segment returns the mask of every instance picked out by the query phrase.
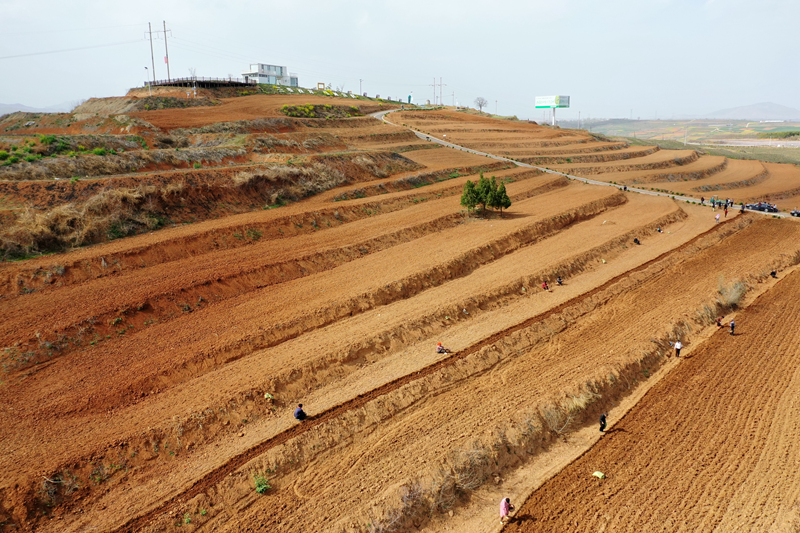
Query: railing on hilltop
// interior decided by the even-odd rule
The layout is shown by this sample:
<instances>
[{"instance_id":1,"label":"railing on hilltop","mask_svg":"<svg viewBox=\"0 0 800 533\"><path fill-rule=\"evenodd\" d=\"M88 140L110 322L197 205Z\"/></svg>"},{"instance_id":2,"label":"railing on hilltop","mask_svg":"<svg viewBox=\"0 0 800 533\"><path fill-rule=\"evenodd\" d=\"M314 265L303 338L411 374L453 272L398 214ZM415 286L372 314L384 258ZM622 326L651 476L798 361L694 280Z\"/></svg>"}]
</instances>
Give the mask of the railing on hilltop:
<instances>
[{"instance_id":1,"label":"railing on hilltop","mask_svg":"<svg viewBox=\"0 0 800 533\"><path fill-rule=\"evenodd\" d=\"M143 87L168 86L192 86L196 84L199 86L220 85L258 85L257 81L243 78L232 78L234 77L224 78L196 77L188 77L184 78L173 78L169 80L145 81Z\"/></svg>"}]
</instances>

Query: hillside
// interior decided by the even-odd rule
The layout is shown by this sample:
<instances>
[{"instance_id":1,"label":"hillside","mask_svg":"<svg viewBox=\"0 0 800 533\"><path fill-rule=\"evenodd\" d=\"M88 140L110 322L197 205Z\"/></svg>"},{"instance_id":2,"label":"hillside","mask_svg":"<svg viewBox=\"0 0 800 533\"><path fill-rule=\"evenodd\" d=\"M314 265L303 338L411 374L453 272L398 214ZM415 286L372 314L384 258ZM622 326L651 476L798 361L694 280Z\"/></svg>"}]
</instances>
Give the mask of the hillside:
<instances>
[{"instance_id":1,"label":"hillside","mask_svg":"<svg viewBox=\"0 0 800 533\"><path fill-rule=\"evenodd\" d=\"M310 94L253 94L235 97L219 95L192 106L170 95L91 100L73 114L11 114L0 120L0 148L8 154L0 173L3 254L10 260L0 264L0 426L0 531L320 531L357 533L400 531L496 531L498 495L512 489L504 483L593 425L601 411L621 419L620 403L653 387L644 409L682 399L697 362L673 359L670 343L680 339L700 362L715 357L722 340L710 334L716 317L742 312L743 341L790 369L796 343L771 344L767 323L786 307L780 283L795 285L800 254L800 226L796 219L732 212L717 222L712 207L646 192L681 189L688 195L774 198L785 207L800 194L796 167L733 161L696 152L629 145L586 133L439 109L398 109L398 104ZM720 362L692 398L725 382L739 411L758 412L759 436L773 428L793 443L800 431L775 414L791 376L773 380L759 360L738 352L729 383ZM542 493L552 516L567 516L573 507L570 466L536 493L545 469L519 481L514 494L534 496L508 527L525 529ZM465 184L484 176L504 185L513 204L505 212L467 212L460 203ZM723 408L714 425L692 418L691 441L698 458L720 449L717 437L742 425ZM684 443L647 432L633 409L625 449L652 438L669 458L690 456ZM613 501L613 512L625 513L653 479L643 466L623 479L634 497ZM778 498L756 501L758 485L737 491L736 499L772 518L784 511ZM731 497L699 500L719 517ZM740 393L749 368L757 378L759 394ZM727 446L716 464L733 465L739 450ZM796 494L788 480L774 489L786 502ZM676 522L697 515L690 506L675 505ZM591 185L545 168L606 183ZM308 418L300 423L292 415L301 402ZM686 471L707 465L685 460ZM781 441L758 440L778 451ZM700 401L679 400L684 411ZM778 464L765 459L758 472Z\"/></svg>"},{"instance_id":2,"label":"hillside","mask_svg":"<svg viewBox=\"0 0 800 533\"><path fill-rule=\"evenodd\" d=\"M707 114L705 118L727 119L740 120L800 120L800 110L785 106L769 102L765 102L746 106L743 106L715 111Z\"/></svg>"}]
</instances>

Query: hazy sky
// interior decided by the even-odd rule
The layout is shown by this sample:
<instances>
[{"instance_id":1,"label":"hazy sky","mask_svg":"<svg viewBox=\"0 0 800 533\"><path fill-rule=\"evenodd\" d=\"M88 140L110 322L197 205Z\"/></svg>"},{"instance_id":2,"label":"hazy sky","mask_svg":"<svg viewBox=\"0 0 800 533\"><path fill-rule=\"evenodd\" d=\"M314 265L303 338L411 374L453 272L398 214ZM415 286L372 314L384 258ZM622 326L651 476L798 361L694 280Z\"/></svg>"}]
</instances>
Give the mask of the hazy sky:
<instances>
[{"instance_id":1,"label":"hazy sky","mask_svg":"<svg viewBox=\"0 0 800 533\"><path fill-rule=\"evenodd\" d=\"M167 22L171 77L186 77L194 67L198 76L217 77L240 76L250 63L284 64L299 75L301 87L322 82L358 92L360 82L369 95L406 96L413 91L416 103L433 98L433 79L443 78L445 103L470 104L480 95L489 101L488 111L538 120L543 112L532 108L535 95L571 95L572 109L559 110L559 118L616 117L666 118L764 102L800 108L800 39L796 38L800 11L799 0L496 0L421 1L337 0L138 0L134 2L83 0L0 0L0 103L42 107L89 98L124 95L129 88L142 85L151 62L149 41L144 37L149 21L157 31ZM163 36L154 42L157 79L166 78Z\"/></svg>"}]
</instances>

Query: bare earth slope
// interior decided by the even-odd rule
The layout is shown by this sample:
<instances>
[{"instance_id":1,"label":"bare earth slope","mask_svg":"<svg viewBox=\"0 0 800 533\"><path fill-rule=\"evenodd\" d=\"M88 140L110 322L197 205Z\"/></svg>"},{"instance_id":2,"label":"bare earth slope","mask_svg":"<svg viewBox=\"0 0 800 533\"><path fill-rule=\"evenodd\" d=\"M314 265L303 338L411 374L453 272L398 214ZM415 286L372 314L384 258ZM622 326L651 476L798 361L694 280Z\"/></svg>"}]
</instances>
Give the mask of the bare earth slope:
<instances>
[{"instance_id":1,"label":"bare earth slope","mask_svg":"<svg viewBox=\"0 0 800 533\"><path fill-rule=\"evenodd\" d=\"M46 245L49 233L75 230L99 211L110 217L92 246L0 265L0 531L321 531L357 533L420 530L460 512L479 488L515 471L628 395L668 361L669 342L681 338L694 356L679 364L676 376L702 361L717 370L690 388L708 395L715 375L728 376L719 389L733 395L716 427L699 422L686 426L699 453L706 441L726 450L725 425L758 438L764 454L737 441L735 448L755 474L783 468L766 455L769 446L793 454L791 443L731 415L745 411L753 422L791 400L782 391L796 381L788 359L779 379L734 349L739 361L717 368L696 335L719 313L729 311L719 292L747 288L800 262L800 224L745 213L716 222L707 207L581 182L423 141L401 126L389 126L369 116L345 117L351 100L322 97L262 95L223 99L215 105L136 112L135 117L36 118L61 138L48 142L13 124L1 140L37 153L82 143L126 147L122 154L82 153L13 164L3 185L10 229L26 224ZM721 185L757 174L753 167L726 174L726 162L695 153L629 148L581 133L455 112L455 110L397 112L397 121L480 149L589 173L655 179L660 172L700 179L716 174ZM791 510L760 494L769 483L776 497L795 497L789 476L760 479L740 469L749 483L698 503L715 522L781 523ZM505 213L467 213L459 203L464 184L483 175L504 183L513 205ZM690 455L673 437L662 453L711 488L702 464L734 468L715 456L691 463L669 447ZM631 497L642 520L615 506L621 524L644 523L642 480L629 473ZM74 164L96 173L89 180L60 181L42 164ZM282 105L310 103L337 116L298 119L282 115ZM761 342L751 328L753 319L742 318L741 337L711 339L735 347ZM571 491L609 487L626 470L603 463L609 478ZM625 447L646 441L643 432L610 433L601 446L639 435ZM698 407L667 388L665 397L687 413ZM740 386L747 370L763 376L757 391ZM552 515L564 497L559 484L548 496ZM301 424L291 416L299 402L311 417ZM159 162L122 172L122 161ZM655 502L648 516L663 519L667 508ZM777 434L798 435L787 417ZM768 520L757 512L762 505L778 507ZM777 284L796 293L796 275ZM381 109L377 104L360 103L359 114ZM555 530L576 528L564 521Z\"/></svg>"},{"instance_id":2,"label":"bare earth slope","mask_svg":"<svg viewBox=\"0 0 800 533\"><path fill-rule=\"evenodd\" d=\"M524 505L506 531L723 531L792 531L800 522L800 485L796 473L800 456L797 400L800 396L800 332L795 323L800 307L796 296L800 290L800 272L796 271L736 317L737 325L735 337L722 328L660 383L591 450L538 490ZM600 480L591 476L593 471L604 471L607 479Z\"/></svg>"}]
</instances>

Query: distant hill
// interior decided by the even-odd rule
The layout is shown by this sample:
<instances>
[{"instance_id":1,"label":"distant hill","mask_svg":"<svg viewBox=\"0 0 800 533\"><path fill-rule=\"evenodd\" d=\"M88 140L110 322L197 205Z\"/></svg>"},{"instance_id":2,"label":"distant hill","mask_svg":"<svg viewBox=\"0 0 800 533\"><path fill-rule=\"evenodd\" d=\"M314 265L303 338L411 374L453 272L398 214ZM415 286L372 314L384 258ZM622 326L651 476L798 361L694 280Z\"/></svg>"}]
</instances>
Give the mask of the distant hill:
<instances>
[{"instance_id":1,"label":"distant hill","mask_svg":"<svg viewBox=\"0 0 800 533\"><path fill-rule=\"evenodd\" d=\"M777 104L766 102L752 105L720 110L705 115L705 118L740 120L800 120L800 110Z\"/></svg>"},{"instance_id":2,"label":"distant hill","mask_svg":"<svg viewBox=\"0 0 800 533\"><path fill-rule=\"evenodd\" d=\"M60 104L43 108L35 108L19 104L6 104L0 103L0 115L3 115L19 111L34 113L46 113L69 112L76 104L65 102Z\"/></svg>"}]
</instances>

